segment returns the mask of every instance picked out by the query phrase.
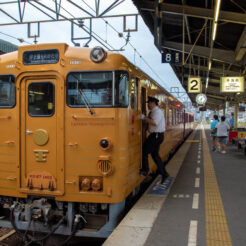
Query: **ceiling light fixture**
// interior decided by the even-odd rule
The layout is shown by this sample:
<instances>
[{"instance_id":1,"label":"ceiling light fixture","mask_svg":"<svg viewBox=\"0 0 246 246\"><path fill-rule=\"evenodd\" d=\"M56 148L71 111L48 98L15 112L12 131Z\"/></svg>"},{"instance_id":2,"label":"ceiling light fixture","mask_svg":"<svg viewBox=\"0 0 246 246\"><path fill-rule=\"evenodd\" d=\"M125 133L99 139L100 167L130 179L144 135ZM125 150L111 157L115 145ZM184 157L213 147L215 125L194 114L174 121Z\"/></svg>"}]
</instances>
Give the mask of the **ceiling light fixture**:
<instances>
[{"instance_id":1,"label":"ceiling light fixture","mask_svg":"<svg viewBox=\"0 0 246 246\"><path fill-rule=\"evenodd\" d=\"M209 78L207 76L206 81L206 88L207 90Z\"/></svg>"},{"instance_id":2,"label":"ceiling light fixture","mask_svg":"<svg viewBox=\"0 0 246 246\"><path fill-rule=\"evenodd\" d=\"M217 29L217 23L214 23L213 28L213 32L212 37L213 41L215 41Z\"/></svg>"},{"instance_id":3,"label":"ceiling light fixture","mask_svg":"<svg viewBox=\"0 0 246 246\"><path fill-rule=\"evenodd\" d=\"M213 29L212 40L214 41L216 37L217 28L218 22L219 12L220 10L221 0L217 0L216 3L216 8L213 24Z\"/></svg>"}]
</instances>

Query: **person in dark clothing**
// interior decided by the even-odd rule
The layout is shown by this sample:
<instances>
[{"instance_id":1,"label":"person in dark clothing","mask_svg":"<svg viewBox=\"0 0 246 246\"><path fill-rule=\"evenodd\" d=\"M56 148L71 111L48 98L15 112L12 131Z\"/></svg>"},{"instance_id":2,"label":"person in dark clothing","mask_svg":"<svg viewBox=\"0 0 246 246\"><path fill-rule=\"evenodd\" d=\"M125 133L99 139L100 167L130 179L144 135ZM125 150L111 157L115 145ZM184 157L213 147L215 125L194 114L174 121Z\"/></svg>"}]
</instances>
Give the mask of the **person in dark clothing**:
<instances>
[{"instance_id":1,"label":"person in dark clothing","mask_svg":"<svg viewBox=\"0 0 246 246\"><path fill-rule=\"evenodd\" d=\"M153 97L148 97L148 107L150 111L150 112L147 118L143 114L141 118L148 123L148 130L150 134L146 140L143 145L142 156L142 169L140 170L140 174L146 176L148 176L147 175L149 171L148 156L150 153L152 157L158 168L158 169L162 176L161 183L165 183L164 182L169 176L169 175L165 169L165 166L159 155L159 151L161 143L165 140L164 139L165 124L164 113L159 109L158 104L159 100Z\"/></svg>"}]
</instances>

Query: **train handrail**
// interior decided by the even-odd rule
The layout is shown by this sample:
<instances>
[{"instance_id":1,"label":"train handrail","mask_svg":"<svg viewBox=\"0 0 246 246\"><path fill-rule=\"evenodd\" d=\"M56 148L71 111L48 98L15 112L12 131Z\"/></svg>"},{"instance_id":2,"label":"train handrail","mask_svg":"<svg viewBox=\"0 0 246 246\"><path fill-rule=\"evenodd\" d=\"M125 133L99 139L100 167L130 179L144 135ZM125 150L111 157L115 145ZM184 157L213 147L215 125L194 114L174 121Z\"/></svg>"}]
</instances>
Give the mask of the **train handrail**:
<instances>
[{"instance_id":1,"label":"train handrail","mask_svg":"<svg viewBox=\"0 0 246 246\"><path fill-rule=\"evenodd\" d=\"M3 120L6 119L11 119L11 116L0 116L0 120L3 119Z\"/></svg>"}]
</instances>

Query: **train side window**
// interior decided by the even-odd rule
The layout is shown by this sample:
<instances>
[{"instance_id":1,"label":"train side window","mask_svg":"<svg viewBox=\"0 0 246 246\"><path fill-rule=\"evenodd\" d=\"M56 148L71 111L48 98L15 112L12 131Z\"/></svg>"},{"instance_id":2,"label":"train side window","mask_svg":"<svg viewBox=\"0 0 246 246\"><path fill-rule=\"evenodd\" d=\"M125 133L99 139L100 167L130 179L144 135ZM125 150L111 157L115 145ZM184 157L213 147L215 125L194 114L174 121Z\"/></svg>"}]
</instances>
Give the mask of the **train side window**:
<instances>
[{"instance_id":1,"label":"train side window","mask_svg":"<svg viewBox=\"0 0 246 246\"><path fill-rule=\"evenodd\" d=\"M115 74L115 106L118 107L127 107L128 105L128 100L129 102L128 95L128 86L129 76L127 72L123 71L116 71Z\"/></svg>"},{"instance_id":2,"label":"train side window","mask_svg":"<svg viewBox=\"0 0 246 246\"><path fill-rule=\"evenodd\" d=\"M180 123L179 122L179 111L180 110L176 109L176 124Z\"/></svg>"},{"instance_id":3,"label":"train side window","mask_svg":"<svg viewBox=\"0 0 246 246\"><path fill-rule=\"evenodd\" d=\"M135 107L135 103L136 85L135 80L133 77L130 82L130 103L131 109L134 109Z\"/></svg>"},{"instance_id":4,"label":"train side window","mask_svg":"<svg viewBox=\"0 0 246 246\"><path fill-rule=\"evenodd\" d=\"M169 125L172 125L173 121L173 114L172 109L169 109Z\"/></svg>"},{"instance_id":5,"label":"train side window","mask_svg":"<svg viewBox=\"0 0 246 246\"><path fill-rule=\"evenodd\" d=\"M54 103L55 94L54 85L50 82L37 82L29 84L28 89L28 112L30 116L42 116L46 117L51 116L53 115L55 110Z\"/></svg>"},{"instance_id":6,"label":"train side window","mask_svg":"<svg viewBox=\"0 0 246 246\"><path fill-rule=\"evenodd\" d=\"M130 104L132 109L134 109L138 110L138 98L139 94L138 96L139 84L139 79L137 78L132 77L131 81L130 82Z\"/></svg>"},{"instance_id":7,"label":"train side window","mask_svg":"<svg viewBox=\"0 0 246 246\"><path fill-rule=\"evenodd\" d=\"M16 88L14 83L15 81L15 77L12 75L1 75L0 78L0 108L12 108L15 106L16 102Z\"/></svg>"},{"instance_id":8,"label":"train side window","mask_svg":"<svg viewBox=\"0 0 246 246\"><path fill-rule=\"evenodd\" d=\"M147 102L146 95L146 89L145 87L141 87L141 110L142 114L146 115L147 114L146 105L146 100Z\"/></svg>"},{"instance_id":9,"label":"train side window","mask_svg":"<svg viewBox=\"0 0 246 246\"><path fill-rule=\"evenodd\" d=\"M139 106L139 80L140 79L136 78L136 110L138 110Z\"/></svg>"}]
</instances>

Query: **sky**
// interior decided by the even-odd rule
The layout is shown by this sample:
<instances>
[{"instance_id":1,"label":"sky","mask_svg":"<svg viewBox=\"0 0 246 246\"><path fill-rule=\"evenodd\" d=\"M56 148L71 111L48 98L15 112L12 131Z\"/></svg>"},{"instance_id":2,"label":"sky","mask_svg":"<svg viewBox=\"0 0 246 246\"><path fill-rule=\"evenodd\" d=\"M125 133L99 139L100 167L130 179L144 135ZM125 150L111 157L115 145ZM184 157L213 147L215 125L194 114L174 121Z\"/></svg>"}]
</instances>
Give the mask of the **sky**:
<instances>
[{"instance_id":1,"label":"sky","mask_svg":"<svg viewBox=\"0 0 246 246\"><path fill-rule=\"evenodd\" d=\"M128 32L123 32L123 17L98 19L93 19L92 24L92 30L95 35L102 40L101 42L115 50L125 56L131 62L137 66L170 92L171 87L179 87L180 92L185 92L169 64L161 63L161 55L154 44L154 38L140 16L138 16L138 27L136 32L130 32L129 42L126 43ZM75 46L71 41L71 23L67 21L65 22L41 23L40 28L40 37L37 38L38 43L49 43L64 42L72 46ZM5 40L17 45L30 44L34 42L34 38L28 38L28 29L26 24L22 25L16 25L0 26L0 39ZM138 12L131 0L125 0L105 15L137 14ZM89 15L66 1L62 0L61 14L68 18L75 17L88 17ZM25 9L23 21L34 21L48 19L48 17L27 3ZM18 4L2 4L7 0L0 0L0 7L17 19L19 18ZM89 13L94 14L95 6L95 1L91 0L73 0L73 2L80 5ZM89 35L80 28L75 26L74 31L74 37L78 38L87 37ZM100 13L115 1L113 0L100 0ZM128 17L126 20L126 28L135 29L135 17ZM8 16L0 12L0 23L6 23L13 22ZM42 0L40 2L54 9L54 0ZM30 30L30 34L34 36L37 32L37 24L32 24ZM90 47L101 46L94 38L88 45ZM89 40L82 39L75 41L82 46ZM83 24L89 28L89 20L85 20ZM46 10L44 11L51 16L56 17L53 13ZM21 44L18 40L18 38L26 41ZM119 33L123 33L123 37L119 37ZM124 51L119 52L121 47ZM182 94L184 100L186 96ZM22 2L22 8L25 6ZM42 9L42 6L37 5ZM105 21L109 22L106 25Z\"/></svg>"}]
</instances>

